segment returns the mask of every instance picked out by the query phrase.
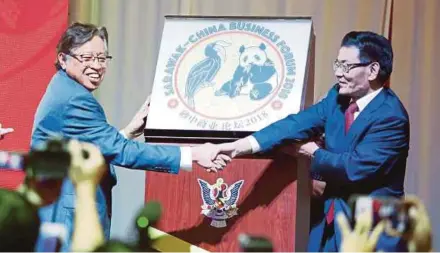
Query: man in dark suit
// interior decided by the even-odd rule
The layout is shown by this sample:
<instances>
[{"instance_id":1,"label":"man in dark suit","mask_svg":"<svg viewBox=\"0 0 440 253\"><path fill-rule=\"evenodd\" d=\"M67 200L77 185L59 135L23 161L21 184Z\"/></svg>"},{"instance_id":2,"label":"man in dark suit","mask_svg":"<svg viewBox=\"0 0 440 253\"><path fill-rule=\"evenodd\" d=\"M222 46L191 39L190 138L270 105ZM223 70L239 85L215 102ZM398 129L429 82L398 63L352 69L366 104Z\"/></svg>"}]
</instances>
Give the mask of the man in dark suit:
<instances>
[{"instance_id":1,"label":"man in dark suit","mask_svg":"<svg viewBox=\"0 0 440 253\"><path fill-rule=\"evenodd\" d=\"M131 140L142 134L145 124L148 111L148 103L144 104L132 121L127 127L120 131L108 124L103 109L94 97L91 92L98 88L104 78L108 62L111 58L107 51L108 37L106 29L86 24L75 23L68 28L62 36L57 47L56 73L53 77L39 105L35 116L31 144L32 148L42 144L54 135L61 135L65 137L95 144L101 151L108 164L137 169L157 171L178 174L180 169L191 171L193 161L211 170L220 169L221 165L213 163L210 155L204 151L212 144L206 144L195 147L180 147L168 145L151 145ZM57 202L40 210L40 215L43 222L51 222L64 223L71 235L73 226L75 190L70 180L66 179ZM97 193L97 207L106 237L109 238L110 224L110 214L109 209L111 197L111 187L115 184L112 169L105 178ZM63 246L62 250L69 250L69 241Z\"/></svg>"},{"instance_id":2,"label":"man in dark suit","mask_svg":"<svg viewBox=\"0 0 440 253\"><path fill-rule=\"evenodd\" d=\"M334 72L338 82L330 90L323 100L299 113L290 115L245 138L232 143L221 144L222 152L229 154L233 157L244 154L266 151L286 140L299 140L304 142L298 146L298 153L311 157L312 161L311 172L316 179L314 185L320 188L314 192L323 192L319 200L322 202L323 210L313 210L317 215L311 221L311 228L308 250L313 251L338 251L341 239L340 229L334 223L334 214L339 211L350 217L352 212L346 202L352 194L399 197L404 194L404 179L409 146L409 120L406 110L394 92L385 85L392 71L393 55L391 44L386 38L371 32L350 32L343 37L337 60L334 63ZM387 238L384 234L379 241L378 247L382 250L402 250L395 247L400 238ZM321 147L310 139L325 134L325 145Z\"/></svg>"}]
</instances>

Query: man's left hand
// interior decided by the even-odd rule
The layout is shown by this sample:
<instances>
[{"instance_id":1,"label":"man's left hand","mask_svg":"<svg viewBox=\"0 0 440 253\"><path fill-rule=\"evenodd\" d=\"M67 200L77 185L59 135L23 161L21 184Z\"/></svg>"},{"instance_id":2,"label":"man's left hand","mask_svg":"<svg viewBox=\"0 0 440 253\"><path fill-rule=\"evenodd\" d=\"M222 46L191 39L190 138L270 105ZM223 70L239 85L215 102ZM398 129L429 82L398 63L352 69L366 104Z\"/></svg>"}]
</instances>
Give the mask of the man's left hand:
<instances>
[{"instance_id":1,"label":"man's left hand","mask_svg":"<svg viewBox=\"0 0 440 253\"><path fill-rule=\"evenodd\" d=\"M150 100L150 96L148 96L148 97L144 103L135 115L130 123L122 130L125 135L128 139L133 139L141 135L146 125L146 120L149 112Z\"/></svg>"},{"instance_id":2,"label":"man's left hand","mask_svg":"<svg viewBox=\"0 0 440 253\"><path fill-rule=\"evenodd\" d=\"M304 155L308 157L313 157L314 153L321 147L317 145L316 142L308 142L306 143L296 144L297 146L298 153Z\"/></svg>"},{"instance_id":3,"label":"man's left hand","mask_svg":"<svg viewBox=\"0 0 440 253\"><path fill-rule=\"evenodd\" d=\"M317 149L321 148L316 142L310 141L312 142L308 142L304 143L305 142L291 144L285 145L281 147L280 151L288 155L292 156L297 157L298 154L303 155L308 157L312 157L314 153Z\"/></svg>"},{"instance_id":4,"label":"man's left hand","mask_svg":"<svg viewBox=\"0 0 440 253\"><path fill-rule=\"evenodd\" d=\"M312 179L311 186L311 196L317 198L321 197L324 193L325 189L327 183L324 181Z\"/></svg>"}]
</instances>

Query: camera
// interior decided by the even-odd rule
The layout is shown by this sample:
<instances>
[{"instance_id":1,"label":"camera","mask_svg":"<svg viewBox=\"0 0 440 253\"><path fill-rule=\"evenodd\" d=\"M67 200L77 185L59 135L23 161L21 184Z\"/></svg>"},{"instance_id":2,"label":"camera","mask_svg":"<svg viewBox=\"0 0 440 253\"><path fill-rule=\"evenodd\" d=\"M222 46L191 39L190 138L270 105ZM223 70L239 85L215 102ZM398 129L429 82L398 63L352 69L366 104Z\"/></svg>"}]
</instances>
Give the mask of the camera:
<instances>
[{"instance_id":1,"label":"camera","mask_svg":"<svg viewBox=\"0 0 440 253\"><path fill-rule=\"evenodd\" d=\"M24 157L24 162L26 174L30 177L38 179L60 179L64 178L68 175L68 171L70 167L71 161L71 157L70 153L68 149L68 141L64 139L60 138L54 138L49 140L39 147L30 151L28 155Z\"/></svg>"},{"instance_id":2,"label":"camera","mask_svg":"<svg viewBox=\"0 0 440 253\"><path fill-rule=\"evenodd\" d=\"M71 161L71 156L68 147L68 140L57 137L48 140L39 147L31 150L30 152L26 154L10 152L0 152L0 167L5 169L14 170L23 170L26 174L27 178L33 178L38 180L51 179L62 179L67 176Z\"/></svg>"},{"instance_id":3,"label":"camera","mask_svg":"<svg viewBox=\"0 0 440 253\"><path fill-rule=\"evenodd\" d=\"M362 213L367 212L372 214L372 228L377 225L381 220L387 220L387 224L384 231L393 236L401 236L411 231L412 226L409 214L409 206L407 205L400 199L389 197L353 196L355 197L350 198L349 202L352 212L351 224L354 228L357 217Z\"/></svg>"}]
</instances>

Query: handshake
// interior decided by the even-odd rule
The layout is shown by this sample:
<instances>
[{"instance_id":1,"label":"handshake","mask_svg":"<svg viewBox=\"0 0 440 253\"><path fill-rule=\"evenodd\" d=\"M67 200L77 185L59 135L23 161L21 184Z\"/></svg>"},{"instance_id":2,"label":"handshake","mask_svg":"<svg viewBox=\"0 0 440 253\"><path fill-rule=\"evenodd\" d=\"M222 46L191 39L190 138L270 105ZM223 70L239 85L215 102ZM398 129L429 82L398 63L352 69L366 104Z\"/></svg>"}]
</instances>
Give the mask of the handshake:
<instances>
[{"instance_id":1,"label":"handshake","mask_svg":"<svg viewBox=\"0 0 440 253\"><path fill-rule=\"evenodd\" d=\"M207 143L197 146L191 147L192 156L192 160L198 164L203 167L209 172L216 172L223 169L234 158L238 156L247 154L252 153L252 147L250 141L246 138L233 142L218 144Z\"/></svg>"},{"instance_id":2,"label":"handshake","mask_svg":"<svg viewBox=\"0 0 440 253\"><path fill-rule=\"evenodd\" d=\"M243 138L233 142L217 144L206 143L200 146L192 147L192 160L196 162L203 167L209 172L216 172L223 169L233 158L243 155L251 154L259 151L259 143L251 136ZM315 140L310 140L305 142L299 142L291 144L282 145L279 150L283 153L293 156L297 156L300 155L312 158L317 149L321 148L324 145L320 142Z\"/></svg>"}]
</instances>

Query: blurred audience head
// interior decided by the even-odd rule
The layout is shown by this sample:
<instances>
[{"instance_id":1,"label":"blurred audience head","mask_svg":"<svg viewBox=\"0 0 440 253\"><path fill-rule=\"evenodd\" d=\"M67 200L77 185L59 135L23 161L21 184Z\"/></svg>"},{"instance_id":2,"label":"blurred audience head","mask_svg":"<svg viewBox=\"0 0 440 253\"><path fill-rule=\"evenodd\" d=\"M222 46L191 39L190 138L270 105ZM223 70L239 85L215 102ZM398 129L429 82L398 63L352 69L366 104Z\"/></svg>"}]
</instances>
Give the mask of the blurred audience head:
<instances>
[{"instance_id":1,"label":"blurred audience head","mask_svg":"<svg viewBox=\"0 0 440 253\"><path fill-rule=\"evenodd\" d=\"M136 216L135 225L137 229L138 237L137 248L141 251L152 252L156 252L153 245L155 241L151 237L150 231L150 227L154 227L160 219L162 212L162 207L160 203L155 201L150 201L145 204L145 206L138 211L138 215Z\"/></svg>"},{"instance_id":2,"label":"blurred audience head","mask_svg":"<svg viewBox=\"0 0 440 253\"><path fill-rule=\"evenodd\" d=\"M427 211L420 199L415 196L407 195L403 201L404 204L408 210L409 218L412 225L411 229L405 237L407 241L408 247L409 252L426 252L432 250L432 231L431 222Z\"/></svg>"},{"instance_id":3,"label":"blurred audience head","mask_svg":"<svg viewBox=\"0 0 440 253\"><path fill-rule=\"evenodd\" d=\"M38 209L19 193L17 192L0 189L0 252L11 251L31 252L34 251L35 244L39 233L40 221L38 214Z\"/></svg>"}]
</instances>

